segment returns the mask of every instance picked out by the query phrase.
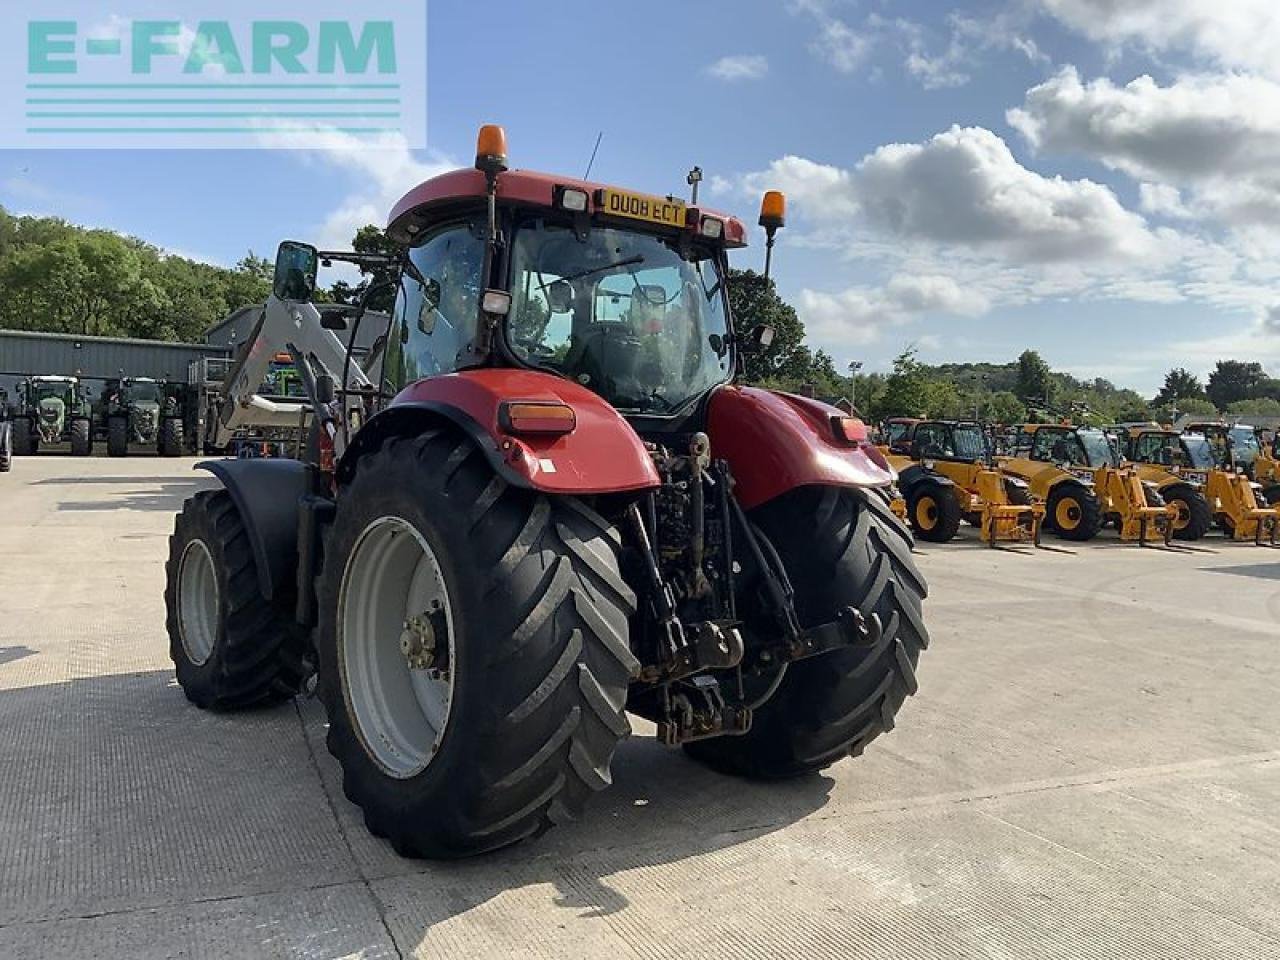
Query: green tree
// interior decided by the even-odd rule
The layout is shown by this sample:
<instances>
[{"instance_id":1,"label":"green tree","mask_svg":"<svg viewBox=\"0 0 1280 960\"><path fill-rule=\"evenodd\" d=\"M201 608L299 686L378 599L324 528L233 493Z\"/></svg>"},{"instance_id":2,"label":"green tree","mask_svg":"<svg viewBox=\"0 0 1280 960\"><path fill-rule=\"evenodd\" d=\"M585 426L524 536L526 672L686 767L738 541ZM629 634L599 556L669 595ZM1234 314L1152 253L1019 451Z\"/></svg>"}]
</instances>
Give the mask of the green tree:
<instances>
[{"instance_id":1,"label":"green tree","mask_svg":"<svg viewBox=\"0 0 1280 960\"><path fill-rule=\"evenodd\" d=\"M998 391L982 399L980 410L980 417L987 421L1004 424L1013 424L1022 422L1025 418L1026 412L1025 405L1012 391Z\"/></svg>"},{"instance_id":2,"label":"green tree","mask_svg":"<svg viewBox=\"0 0 1280 960\"><path fill-rule=\"evenodd\" d=\"M394 305L397 290L384 285L395 278L396 271L394 267L373 266L359 268L362 279L360 283L352 285L340 280L331 285L329 292L335 302L353 305L358 304L371 287L380 287L370 300L369 309L385 312L390 312ZM352 239L352 250L357 253L397 257L403 249L389 238L384 230L374 225L370 224L359 228Z\"/></svg>"},{"instance_id":3,"label":"green tree","mask_svg":"<svg viewBox=\"0 0 1280 960\"><path fill-rule=\"evenodd\" d=\"M1219 411L1226 410L1229 405L1238 401L1252 399L1266 378L1262 365L1256 362L1247 362L1232 360L1221 360L1216 363L1214 371L1210 373L1206 391L1209 398Z\"/></svg>"},{"instance_id":4,"label":"green tree","mask_svg":"<svg viewBox=\"0 0 1280 960\"><path fill-rule=\"evenodd\" d=\"M1038 399L1052 400L1053 391L1050 367L1036 351L1026 350L1019 357L1017 363L1017 376L1014 392L1023 401Z\"/></svg>"},{"instance_id":5,"label":"green tree","mask_svg":"<svg viewBox=\"0 0 1280 960\"><path fill-rule=\"evenodd\" d=\"M741 335L757 325L772 326L775 338L768 348L743 354L742 378L751 383L775 381L803 382L813 363L813 356L803 343L805 330L795 310L778 295L773 280L751 270L729 270L729 301L736 328Z\"/></svg>"},{"instance_id":6,"label":"green tree","mask_svg":"<svg viewBox=\"0 0 1280 960\"><path fill-rule=\"evenodd\" d=\"M1236 401L1228 405L1226 412L1234 415L1260 417L1280 417L1280 400L1269 397L1256 398Z\"/></svg>"},{"instance_id":7,"label":"green tree","mask_svg":"<svg viewBox=\"0 0 1280 960\"><path fill-rule=\"evenodd\" d=\"M887 379L884 392L877 405L876 414L880 419L898 416L928 416L931 402L937 398L931 394L932 381L925 369L916 359L917 349L913 346L908 346L895 359L892 373Z\"/></svg>"},{"instance_id":8,"label":"green tree","mask_svg":"<svg viewBox=\"0 0 1280 960\"><path fill-rule=\"evenodd\" d=\"M1205 398L1205 391L1198 378L1185 368L1174 368L1165 375L1164 383L1160 391L1154 399L1153 404L1158 406L1171 404L1183 399L1198 398Z\"/></svg>"}]
</instances>

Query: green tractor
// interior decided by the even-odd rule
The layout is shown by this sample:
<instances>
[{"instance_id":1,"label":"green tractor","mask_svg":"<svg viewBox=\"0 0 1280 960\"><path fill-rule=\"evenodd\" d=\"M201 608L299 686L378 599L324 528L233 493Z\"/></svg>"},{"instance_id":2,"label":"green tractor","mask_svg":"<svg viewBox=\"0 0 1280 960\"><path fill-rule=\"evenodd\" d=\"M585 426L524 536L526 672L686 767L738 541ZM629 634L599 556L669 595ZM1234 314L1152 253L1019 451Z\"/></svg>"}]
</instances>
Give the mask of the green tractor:
<instances>
[{"instance_id":1,"label":"green tractor","mask_svg":"<svg viewBox=\"0 0 1280 960\"><path fill-rule=\"evenodd\" d=\"M13 454L18 456L33 455L43 446L68 442L72 456L88 456L92 455L91 406L78 378L62 376L34 376L21 381L18 385L11 426Z\"/></svg>"},{"instance_id":2,"label":"green tractor","mask_svg":"<svg viewBox=\"0 0 1280 960\"><path fill-rule=\"evenodd\" d=\"M176 457L181 455L184 445L184 424L178 398L165 381L138 377L125 377L108 381L103 397L102 415L107 439L108 454L113 457L126 457L132 444L154 447L161 456Z\"/></svg>"}]
</instances>

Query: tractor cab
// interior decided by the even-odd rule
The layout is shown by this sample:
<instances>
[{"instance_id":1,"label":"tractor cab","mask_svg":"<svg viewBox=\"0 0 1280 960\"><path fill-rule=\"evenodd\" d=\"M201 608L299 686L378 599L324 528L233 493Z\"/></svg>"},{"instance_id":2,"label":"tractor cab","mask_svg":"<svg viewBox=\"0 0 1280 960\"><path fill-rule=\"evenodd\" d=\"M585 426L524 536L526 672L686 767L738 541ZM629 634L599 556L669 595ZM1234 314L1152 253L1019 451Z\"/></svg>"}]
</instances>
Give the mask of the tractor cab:
<instances>
[{"instance_id":1,"label":"tractor cab","mask_svg":"<svg viewBox=\"0 0 1280 960\"><path fill-rule=\"evenodd\" d=\"M888 419L884 425L884 441L889 452L896 454L909 455L911 451L911 435L915 426L922 421L917 418L896 417Z\"/></svg>"},{"instance_id":2,"label":"tractor cab","mask_svg":"<svg viewBox=\"0 0 1280 960\"><path fill-rule=\"evenodd\" d=\"M438 176L408 194L392 214L388 234L408 247L408 258L384 365L383 380L398 388L424 377L495 365L547 372L592 391L626 416L671 417L685 412L732 377L740 345L729 319L726 251L746 245L746 228L737 218L692 206L672 196L652 196L595 183L506 168L504 141L480 143L477 168Z\"/></svg>"},{"instance_id":3,"label":"tractor cab","mask_svg":"<svg viewBox=\"0 0 1280 960\"><path fill-rule=\"evenodd\" d=\"M909 448L916 460L940 460L975 464L988 458L987 438L980 424L975 422L953 421L917 421L909 434Z\"/></svg>"},{"instance_id":4,"label":"tractor cab","mask_svg":"<svg viewBox=\"0 0 1280 960\"><path fill-rule=\"evenodd\" d=\"M1152 427L1129 427L1127 439L1127 460L1164 468L1192 483L1203 484L1207 478L1207 472L1216 468L1214 453L1208 440L1203 434L1179 434L1175 430Z\"/></svg>"},{"instance_id":5,"label":"tractor cab","mask_svg":"<svg viewBox=\"0 0 1280 960\"><path fill-rule=\"evenodd\" d=\"M1239 470L1252 475L1254 466L1260 452L1260 445L1251 426L1234 426L1218 422L1190 423L1184 429L1183 436L1202 437L1206 441L1214 466L1218 469L1233 471Z\"/></svg>"},{"instance_id":6,"label":"tractor cab","mask_svg":"<svg viewBox=\"0 0 1280 960\"><path fill-rule=\"evenodd\" d=\"M1094 480L1093 472L1103 467L1118 467L1120 463L1118 453L1102 430L1061 424L1029 424L1024 426L1018 436L1014 454L1037 462L1054 464L1087 480Z\"/></svg>"}]
</instances>

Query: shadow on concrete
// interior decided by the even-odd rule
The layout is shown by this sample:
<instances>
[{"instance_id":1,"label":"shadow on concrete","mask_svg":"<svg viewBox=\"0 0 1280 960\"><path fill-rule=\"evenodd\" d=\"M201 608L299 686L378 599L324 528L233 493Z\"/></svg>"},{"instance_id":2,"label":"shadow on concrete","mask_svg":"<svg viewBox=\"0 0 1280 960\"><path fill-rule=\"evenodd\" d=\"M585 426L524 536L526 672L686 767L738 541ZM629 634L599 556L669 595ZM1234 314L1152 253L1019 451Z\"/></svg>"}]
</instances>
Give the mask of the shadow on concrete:
<instances>
[{"instance_id":1,"label":"shadow on concrete","mask_svg":"<svg viewBox=\"0 0 1280 960\"><path fill-rule=\"evenodd\" d=\"M638 736L621 743L613 763L614 785L593 799L581 821L560 825L540 838L468 860L453 862L410 861L388 862L396 855L384 841L375 841L387 858L384 872L373 867L375 889L385 908L397 916L390 926L406 956L419 948L434 927L474 910L514 888L551 886L553 906L576 911L579 918L600 918L626 913L631 900L609 883L609 876L653 869L688 859L705 856L786 828L824 807L835 782L823 774L767 783L722 776L647 737ZM355 819L343 818L346 830L363 830L358 812L340 797Z\"/></svg>"},{"instance_id":2,"label":"shadow on concrete","mask_svg":"<svg viewBox=\"0 0 1280 960\"><path fill-rule=\"evenodd\" d=\"M1242 565L1226 567L1209 567L1199 568L1207 572L1262 579L1280 580L1280 562L1275 563Z\"/></svg>"},{"instance_id":3,"label":"shadow on concrete","mask_svg":"<svg viewBox=\"0 0 1280 960\"><path fill-rule=\"evenodd\" d=\"M37 651L25 646L0 646L0 666L34 655Z\"/></svg>"},{"instance_id":4,"label":"shadow on concrete","mask_svg":"<svg viewBox=\"0 0 1280 960\"><path fill-rule=\"evenodd\" d=\"M180 511L185 501L199 490L209 488L213 483L209 477L195 476L189 479L166 478L160 483L154 478L130 481L132 486L152 486L158 488L151 490L133 490L115 495L103 494L96 499L80 501L59 501L58 511L111 512L122 510L176 513ZM122 479L117 485L126 485Z\"/></svg>"}]
</instances>

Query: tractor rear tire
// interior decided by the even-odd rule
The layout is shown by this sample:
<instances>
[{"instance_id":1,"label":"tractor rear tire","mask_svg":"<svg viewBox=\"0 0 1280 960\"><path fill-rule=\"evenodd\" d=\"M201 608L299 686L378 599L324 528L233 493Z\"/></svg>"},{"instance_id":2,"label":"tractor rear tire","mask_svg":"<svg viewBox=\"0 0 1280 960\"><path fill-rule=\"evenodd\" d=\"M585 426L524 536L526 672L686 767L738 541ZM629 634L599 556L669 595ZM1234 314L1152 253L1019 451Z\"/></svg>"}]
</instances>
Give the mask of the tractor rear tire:
<instances>
[{"instance_id":1,"label":"tractor rear tire","mask_svg":"<svg viewBox=\"0 0 1280 960\"><path fill-rule=\"evenodd\" d=\"M12 422L12 448L14 456L30 456L38 453L39 441L32 428L32 422L29 418L19 417Z\"/></svg>"},{"instance_id":2,"label":"tractor rear tire","mask_svg":"<svg viewBox=\"0 0 1280 960\"><path fill-rule=\"evenodd\" d=\"M1096 536L1102 527L1102 514L1097 496L1082 485L1074 482L1059 482L1050 491L1046 506L1046 521L1057 535L1066 540L1078 542L1090 540Z\"/></svg>"},{"instance_id":3,"label":"tractor rear tire","mask_svg":"<svg viewBox=\"0 0 1280 960\"><path fill-rule=\"evenodd\" d=\"M274 704L294 697L305 674L305 634L292 619L293 599L285 597L277 605L265 599L260 591L256 565L246 528L228 491L201 491L187 501L176 520L166 567L165 595L170 651L179 683L188 699L199 708L223 711Z\"/></svg>"},{"instance_id":4,"label":"tractor rear tire","mask_svg":"<svg viewBox=\"0 0 1280 960\"><path fill-rule=\"evenodd\" d=\"M1207 500L1202 492L1184 483L1180 483L1166 487L1159 492L1166 504L1175 506L1178 510L1178 517L1175 521L1173 535L1174 539L1186 541L1199 540L1209 532L1213 525L1213 515Z\"/></svg>"},{"instance_id":5,"label":"tractor rear tire","mask_svg":"<svg viewBox=\"0 0 1280 960\"><path fill-rule=\"evenodd\" d=\"M0 422L0 473L6 473L11 471L12 463L12 435L11 424L6 422Z\"/></svg>"},{"instance_id":6,"label":"tractor rear tire","mask_svg":"<svg viewBox=\"0 0 1280 960\"><path fill-rule=\"evenodd\" d=\"M1271 506L1276 506L1280 505L1280 484L1276 484L1264 488L1261 495L1267 504Z\"/></svg>"},{"instance_id":7,"label":"tractor rear tire","mask_svg":"<svg viewBox=\"0 0 1280 960\"><path fill-rule=\"evenodd\" d=\"M948 542L956 536L962 520L962 513L953 488L931 480L926 480L915 486L908 495L908 517L911 527L917 538L930 542L939 543Z\"/></svg>"},{"instance_id":8,"label":"tractor rear tire","mask_svg":"<svg viewBox=\"0 0 1280 960\"><path fill-rule=\"evenodd\" d=\"M125 457L128 453L128 421L126 417L111 417L108 421L108 433L107 444L109 457Z\"/></svg>"},{"instance_id":9,"label":"tractor rear tire","mask_svg":"<svg viewBox=\"0 0 1280 960\"><path fill-rule=\"evenodd\" d=\"M181 420L174 418L162 419L159 435L159 454L164 457L177 457L182 454L184 443L184 426Z\"/></svg>"},{"instance_id":10,"label":"tractor rear tire","mask_svg":"<svg viewBox=\"0 0 1280 960\"><path fill-rule=\"evenodd\" d=\"M847 756L858 756L873 739L893 728L898 709L916 689L916 663L929 638L922 619L922 604L928 589L911 556L911 536L907 529L867 491L811 486L791 492L753 512L752 518L778 552L796 591L796 609L802 626L815 626L832 620L848 605L879 616L884 632L875 648L849 647L790 664L777 692L756 711L747 735L695 741L684 745L688 755L724 773L762 779L780 779L816 772ZM769 628L746 624L747 641Z\"/></svg>"},{"instance_id":11,"label":"tractor rear tire","mask_svg":"<svg viewBox=\"0 0 1280 960\"><path fill-rule=\"evenodd\" d=\"M342 766L345 796L363 809L366 826L405 856L457 859L509 845L580 814L591 794L611 784L610 765L616 745L630 730L624 711L629 682L640 667L628 643L628 623L636 601L619 570L620 533L575 497L541 495L506 484L470 439L445 429L411 438L394 437L361 458L341 496L324 548L325 560L318 584L318 689L329 718L328 749Z\"/></svg>"},{"instance_id":12,"label":"tractor rear tire","mask_svg":"<svg viewBox=\"0 0 1280 960\"><path fill-rule=\"evenodd\" d=\"M87 419L78 419L73 421L70 426L70 452L73 457L87 457L92 455L92 443L91 422Z\"/></svg>"}]
</instances>

